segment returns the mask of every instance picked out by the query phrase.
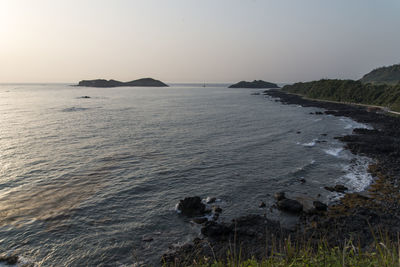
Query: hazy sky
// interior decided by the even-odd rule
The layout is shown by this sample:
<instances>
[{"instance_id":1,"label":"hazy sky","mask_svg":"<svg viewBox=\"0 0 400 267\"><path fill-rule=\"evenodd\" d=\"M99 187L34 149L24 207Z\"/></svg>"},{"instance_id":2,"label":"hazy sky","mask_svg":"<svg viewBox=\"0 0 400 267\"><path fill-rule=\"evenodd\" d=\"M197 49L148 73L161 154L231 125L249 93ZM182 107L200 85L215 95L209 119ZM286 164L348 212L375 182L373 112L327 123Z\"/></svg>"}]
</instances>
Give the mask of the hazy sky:
<instances>
[{"instance_id":1,"label":"hazy sky","mask_svg":"<svg viewBox=\"0 0 400 267\"><path fill-rule=\"evenodd\" d=\"M168 82L235 82L241 80L263 79L274 82L286 82L303 81L324 78L346 78L357 79L375 67L400 63L400 0L98 0L0 0L0 82L74 82L84 79L105 78L110 79L129 80L145 77L152 77Z\"/></svg>"}]
</instances>

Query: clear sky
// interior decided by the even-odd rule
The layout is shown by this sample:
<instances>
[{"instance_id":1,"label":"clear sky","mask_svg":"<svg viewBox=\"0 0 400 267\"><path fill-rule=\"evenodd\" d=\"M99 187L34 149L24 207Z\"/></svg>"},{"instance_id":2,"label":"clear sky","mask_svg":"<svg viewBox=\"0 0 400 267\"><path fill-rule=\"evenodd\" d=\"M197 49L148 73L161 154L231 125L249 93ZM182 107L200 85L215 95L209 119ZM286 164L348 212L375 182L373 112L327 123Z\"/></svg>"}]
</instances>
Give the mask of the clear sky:
<instances>
[{"instance_id":1,"label":"clear sky","mask_svg":"<svg viewBox=\"0 0 400 267\"><path fill-rule=\"evenodd\" d=\"M358 79L365 73L379 66L400 63L400 0L395 0L0 0L0 82L76 82L82 79L111 78L127 81L143 77L151 77L168 82L235 82L241 80L263 79L274 82L287 82L304 81L325 78L345 78Z\"/></svg>"}]
</instances>

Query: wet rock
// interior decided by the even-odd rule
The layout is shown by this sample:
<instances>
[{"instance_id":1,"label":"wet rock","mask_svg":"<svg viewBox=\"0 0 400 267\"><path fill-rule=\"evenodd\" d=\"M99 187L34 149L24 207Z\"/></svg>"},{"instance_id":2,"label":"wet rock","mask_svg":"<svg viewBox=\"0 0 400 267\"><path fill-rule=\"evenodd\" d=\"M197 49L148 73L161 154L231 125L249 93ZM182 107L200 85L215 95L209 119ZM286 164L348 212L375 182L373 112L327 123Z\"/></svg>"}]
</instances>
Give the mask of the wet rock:
<instances>
[{"instance_id":1,"label":"wet rock","mask_svg":"<svg viewBox=\"0 0 400 267\"><path fill-rule=\"evenodd\" d=\"M179 202L178 207L178 209L183 215L190 216L202 215L206 213L206 208L205 204L203 204L200 197L196 196L194 197L187 197Z\"/></svg>"},{"instance_id":2,"label":"wet rock","mask_svg":"<svg viewBox=\"0 0 400 267\"><path fill-rule=\"evenodd\" d=\"M318 111L314 113L316 114L314 115L323 115L325 113Z\"/></svg>"},{"instance_id":3,"label":"wet rock","mask_svg":"<svg viewBox=\"0 0 400 267\"><path fill-rule=\"evenodd\" d=\"M285 195L285 193L283 192L277 192L274 194L274 198L278 201L282 200L286 198Z\"/></svg>"},{"instance_id":4,"label":"wet rock","mask_svg":"<svg viewBox=\"0 0 400 267\"><path fill-rule=\"evenodd\" d=\"M222 212L222 208L221 208L218 206L213 206L213 209L212 209L214 213L221 213Z\"/></svg>"},{"instance_id":5,"label":"wet rock","mask_svg":"<svg viewBox=\"0 0 400 267\"><path fill-rule=\"evenodd\" d=\"M285 199L278 201L277 205L278 209L284 211L292 213L301 213L303 210L303 206L299 201L285 198Z\"/></svg>"},{"instance_id":6,"label":"wet rock","mask_svg":"<svg viewBox=\"0 0 400 267\"><path fill-rule=\"evenodd\" d=\"M203 217L201 218L194 218L193 221L194 223L201 224L205 223L209 220L208 219Z\"/></svg>"},{"instance_id":7,"label":"wet rock","mask_svg":"<svg viewBox=\"0 0 400 267\"><path fill-rule=\"evenodd\" d=\"M335 185L334 187L327 187L329 186L323 187L327 190L331 192L335 192L344 193L349 189L343 185L337 184L339 185Z\"/></svg>"},{"instance_id":8,"label":"wet rock","mask_svg":"<svg viewBox=\"0 0 400 267\"><path fill-rule=\"evenodd\" d=\"M206 202L208 204L210 204L215 203L217 199L214 197L207 197Z\"/></svg>"},{"instance_id":9,"label":"wet rock","mask_svg":"<svg viewBox=\"0 0 400 267\"><path fill-rule=\"evenodd\" d=\"M327 205L319 201L314 201L313 204L316 210L319 211L327 211Z\"/></svg>"},{"instance_id":10,"label":"wet rock","mask_svg":"<svg viewBox=\"0 0 400 267\"><path fill-rule=\"evenodd\" d=\"M262 200L259 205L259 208L263 208L267 206L266 205Z\"/></svg>"}]
</instances>

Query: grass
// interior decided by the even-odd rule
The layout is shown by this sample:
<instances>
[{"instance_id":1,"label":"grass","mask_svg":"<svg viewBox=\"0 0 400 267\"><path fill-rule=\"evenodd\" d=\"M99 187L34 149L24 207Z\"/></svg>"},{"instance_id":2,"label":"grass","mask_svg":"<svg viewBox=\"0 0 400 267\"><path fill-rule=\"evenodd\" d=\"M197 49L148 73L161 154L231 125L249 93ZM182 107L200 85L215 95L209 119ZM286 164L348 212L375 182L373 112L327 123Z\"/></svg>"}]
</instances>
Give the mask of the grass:
<instances>
[{"instance_id":1,"label":"grass","mask_svg":"<svg viewBox=\"0 0 400 267\"><path fill-rule=\"evenodd\" d=\"M294 267L307 266L327 266L331 267L362 266L390 267L395 266L400 267L400 244L399 239L395 242L391 241L387 236L380 233L378 239L374 234L375 240L368 250L364 251L358 246L351 241L345 241L342 247L330 247L325 241L320 241L318 246L314 248L308 244L299 245L295 245L289 240L285 240L283 247L279 252L272 251L269 256L263 260L249 259L241 259L240 248L238 253L232 253L228 252L226 259L222 260L210 259L204 258L192 261L192 263L163 265L166 266L182 266L205 267L281 267L288 266Z\"/></svg>"}]
</instances>

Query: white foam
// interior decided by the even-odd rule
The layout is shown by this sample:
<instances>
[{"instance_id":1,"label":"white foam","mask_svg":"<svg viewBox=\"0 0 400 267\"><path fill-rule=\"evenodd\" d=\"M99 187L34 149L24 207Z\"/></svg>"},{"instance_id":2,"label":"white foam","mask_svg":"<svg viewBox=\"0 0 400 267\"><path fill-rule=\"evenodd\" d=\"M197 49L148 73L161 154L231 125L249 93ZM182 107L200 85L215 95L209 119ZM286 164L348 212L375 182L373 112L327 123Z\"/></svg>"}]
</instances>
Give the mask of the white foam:
<instances>
[{"instance_id":1,"label":"white foam","mask_svg":"<svg viewBox=\"0 0 400 267\"><path fill-rule=\"evenodd\" d=\"M315 141L313 141L311 142L302 144L302 145L307 147L311 147L315 146L316 142L315 144Z\"/></svg>"},{"instance_id":2,"label":"white foam","mask_svg":"<svg viewBox=\"0 0 400 267\"><path fill-rule=\"evenodd\" d=\"M348 173L341 177L341 181L346 185L353 191L358 192L365 190L369 186L373 180L372 175L368 171L368 167L370 163L371 165L372 160L368 158L364 157L357 157L355 161L353 161L350 165L344 166L343 170Z\"/></svg>"},{"instance_id":3,"label":"white foam","mask_svg":"<svg viewBox=\"0 0 400 267\"><path fill-rule=\"evenodd\" d=\"M326 154L336 157L339 157L341 152L343 151L343 148L331 148L323 150Z\"/></svg>"},{"instance_id":4,"label":"white foam","mask_svg":"<svg viewBox=\"0 0 400 267\"><path fill-rule=\"evenodd\" d=\"M356 128L371 129L369 130L374 129L371 126L361 123L355 121L349 118L341 118L340 120L347 124L344 127L344 129L354 129Z\"/></svg>"},{"instance_id":5,"label":"white foam","mask_svg":"<svg viewBox=\"0 0 400 267\"><path fill-rule=\"evenodd\" d=\"M318 141L318 139L313 139L311 142L307 143L303 143L302 145L306 147L312 147L316 145L316 141Z\"/></svg>"},{"instance_id":6,"label":"white foam","mask_svg":"<svg viewBox=\"0 0 400 267\"><path fill-rule=\"evenodd\" d=\"M181 213L181 210L178 208L179 204L178 202L175 206L174 210L179 214Z\"/></svg>"}]
</instances>

